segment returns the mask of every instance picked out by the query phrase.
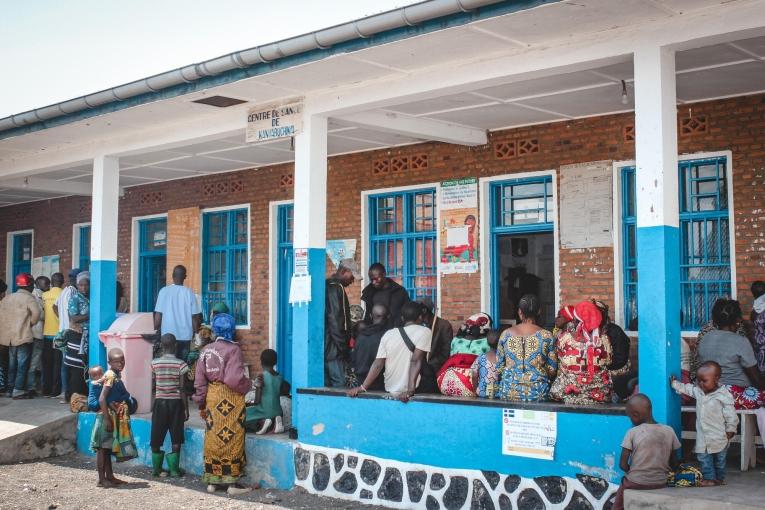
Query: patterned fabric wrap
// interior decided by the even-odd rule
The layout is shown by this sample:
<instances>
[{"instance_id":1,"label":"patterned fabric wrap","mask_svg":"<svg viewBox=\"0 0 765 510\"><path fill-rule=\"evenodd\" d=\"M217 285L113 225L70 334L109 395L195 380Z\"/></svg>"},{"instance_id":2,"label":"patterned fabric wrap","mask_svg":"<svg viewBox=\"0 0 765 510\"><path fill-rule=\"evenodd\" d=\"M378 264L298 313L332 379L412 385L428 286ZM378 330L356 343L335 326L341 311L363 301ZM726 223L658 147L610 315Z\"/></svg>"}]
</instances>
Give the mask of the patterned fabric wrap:
<instances>
[{"instance_id":1,"label":"patterned fabric wrap","mask_svg":"<svg viewBox=\"0 0 765 510\"><path fill-rule=\"evenodd\" d=\"M476 395L472 380L472 372L471 367L477 356L470 354L458 354L452 356L444 363L437 376L437 381L440 392L444 395L451 396L456 396L475 397Z\"/></svg>"},{"instance_id":2,"label":"patterned fabric wrap","mask_svg":"<svg viewBox=\"0 0 765 510\"><path fill-rule=\"evenodd\" d=\"M72 413L84 412L88 411L88 399L87 395L77 394L79 393L72 393L70 400L70 409Z\"/></svg>"},{"instance_id":3,"label":"patterned fabric wrap","mask_svg":"<svg viewBox=\"0 0 765 510\"><path fill-rule=\"evenodd\" d=\"M219 382L211 382L208 386L206 400L206 426L203 455L204 461L204 468L203 481L208 484L235 484L243 474L246 463L245 450L245 403L244 396L231 390L228 386Z\"/></svg>"},{"instance_id":4,"label":"patterned fabric wrap","mask_svg":"<svg viewBox=\"0 0 765 510\"><path fill-rule=\"evenodd\" d=\"M754 322L754 348L757 361L757 366L761 373L765 374L765 311L757 312ZM758 300L764 297L762 295Z\"/></svg>"},{"instance_id":5,"label":"patterned fabric wrap","mask_svg":"<svg viewBox=\"0 0 765 510\"><path fill-rule=\"evenodd\" d=\"M450 350L450 355L464 354L479 355L488 352L489 348L488 341L486 338L471 339L458 336L452 339Z\"/></svg>"},{"instance_id":6,"label":"patterned fabric wrap","mask_svg":"<svg viewBox=\"0 0 765 510\"><path fill-rule=\"evenodd\" d=\"M215 338L222 338L229 341L233 340L236 327L236 323L233 317L226 313L216 313L211 324L212 331Z\"/></svg>"},{"instance_id":7,"label":"patterned fabric wrap","mask_svg":"<svg viewBox=\"0 0 765 510\"><path fill-rule=\"evenodd\" d=\"M477 397L493 399L497 393L497 384L499 380L499 373L495 363L489 361L486 354L480 354L473 363L471 367L471 371L477 374L478 384L476 391Z\"/></svg>"},{"instance_id":8,"label":"patterned fabric wrap","mask_svg":"<svg viewBox=\"0 0 765 510\"><path fill-rule=\"evenodd\" d=\"M97 413L93 430L91 437L91 449L97 450L110 442L111 438L111 451L117 462L123 462L137 457L138 455L132 432L127 403L123 402L116 403L117 410L109 409L109 413L114 424L113 430L109 433L106 429L106 422L102 413Z\"/></svg>"},{"instance_id":9,"label":"patterned fabric wrap","mask_svg":"<svg viewBox=\"0 0 765 510\"><path fill-rule=\"evenodd\" d=\"M701 471L697 468L687 464L681 464L676 472L669 472L667 483L668 486L673 487L698 487L703 479Z\"/></svg>"},{"instance_id":10,"label":"patterned fabric wrap","mask_svg":"<svg viewBox=\"0 0 765 510\"><path fill-rule=\"evenodd\" d=\"M512 401L547 401L551 382L554 378L558 368L558 360L555 348L555 339L548 330L540 330L530 336L513 336L508 329L502 335L499 341L497 353L497 368L500 377L497 398Z\"/></svg>"},{"instance_id":11,"label":"patterned fabric wrap","mask_svg":"<svg viewBox=\"0 0 765 510\"><path fill-rule=\"evenodd\" d=\"M599 335L599 346L595 346L591 341L566 331L562 333L558 341L557 354L559 362L558 375L550 391L551 398L571 404L593 404L610 402L612 389L612 382L607 367L611 361L611 345L608 336L604 334Z\"/></svg>"},{"instance_id":12,"label":"patterned fabric wrap","mask_svg":"<svg viewBox=\"0 0 765 510\"><path fill-rule=\"evenodd\" d=\"M750 410L765 407L765 390L759 390L754 387L744 387L732 385L725 385L731 393L734 399L735 408L739 410Z\"/></svg>"}]
</instances>

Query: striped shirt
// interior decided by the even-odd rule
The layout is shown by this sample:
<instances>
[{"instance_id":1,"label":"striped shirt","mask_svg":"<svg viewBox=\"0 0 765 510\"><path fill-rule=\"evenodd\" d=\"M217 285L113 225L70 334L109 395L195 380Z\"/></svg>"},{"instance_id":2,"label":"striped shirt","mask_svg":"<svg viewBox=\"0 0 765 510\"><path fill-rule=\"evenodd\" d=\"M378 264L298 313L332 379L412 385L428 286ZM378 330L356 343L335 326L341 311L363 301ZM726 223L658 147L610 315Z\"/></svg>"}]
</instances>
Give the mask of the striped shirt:
<instances>
[{"instance_id":1,"label":"striped shirt","mask_svg":"<svg viewBox=\"0 0 765 510\"><path fill-rule=\"evenodd\" d=\"M180 399L180 377L186 375L189 371L188 365L183 361L179 359L172 354L166 354L151 361L152 372L156 383L155 398L162 399Z\"/></svg>"}]
</instances>

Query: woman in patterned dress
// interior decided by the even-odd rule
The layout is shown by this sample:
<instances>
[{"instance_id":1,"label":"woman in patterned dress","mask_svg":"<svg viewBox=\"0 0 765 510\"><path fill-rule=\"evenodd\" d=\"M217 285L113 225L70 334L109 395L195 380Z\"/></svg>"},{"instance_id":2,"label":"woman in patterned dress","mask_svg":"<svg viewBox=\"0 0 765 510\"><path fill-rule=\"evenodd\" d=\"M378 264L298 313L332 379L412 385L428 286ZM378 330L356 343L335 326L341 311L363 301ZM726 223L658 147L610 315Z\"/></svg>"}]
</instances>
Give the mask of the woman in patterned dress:
<instances>
[{"instance_id":1,"label":"woman in patterned dress","mask_svg":"<svg viewBox=\"0 0 765 510\"><path fill-rule=\"evenodd\" d=\"M555 340L550 332L536 325L536 320L540 310L539 298L531 293L521 297L518 306L519 323L503 332L499 342L497 353L497 367L500 377L497 398L514 401L547 401L551 382L555 376L558 365L555 348Z\"/></svg>"},{"instance_id":2,"label":"woman in patterned dress","mask_svg":"<svg viewBox=\"0 0 765 510\"><path fill-rule=\"evenodd\" d=\"M450 356L442 366L437 375L438 390L444 395L451 396L474 397L476 393L472 378L472 368L477 357L488 352L490 348L487 339L487 335L490 331L492 326L491 318L486 313L478 313L470 316L460 328L456 337L452 340Z\"/></svg>"},{"instance_id":3,"label":"woman in patterned dress","mask_svg":"<svg viewBox=\"0 0 765 510\"><path fill-rule=\"evenodd\" d=\"M608 368L612 360L612 351L610 341L607 335L600 332L602 317L600 310L589 300L578 304L574 309L575 322L576 326L574 331L568 330L563 331L558 339L557 352L559 367L558 375L550 391L551 398L565 403L586 405L611 402L612 383Z\"/></svg>"}]
</instances>

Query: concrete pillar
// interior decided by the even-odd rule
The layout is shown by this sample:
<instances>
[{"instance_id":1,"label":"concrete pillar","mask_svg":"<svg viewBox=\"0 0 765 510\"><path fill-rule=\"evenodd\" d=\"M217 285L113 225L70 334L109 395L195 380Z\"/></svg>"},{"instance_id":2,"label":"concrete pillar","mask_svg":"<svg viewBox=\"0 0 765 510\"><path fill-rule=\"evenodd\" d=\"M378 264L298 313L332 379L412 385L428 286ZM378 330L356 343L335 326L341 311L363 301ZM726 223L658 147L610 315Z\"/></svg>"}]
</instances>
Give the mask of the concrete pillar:
<instances>
[{"instance_id":1,"label":"concrete pillar","mask_svg":"<svg viewBox=\"0 0 765 510\"><path fill-rule=\"evenodd\" d=\"M635 83L636 182L639 345L638 354L640 391L652 398L655 420L673 426L679 433L680 419L679 399L670 388L668 379L672 373L680 377L680 299L677 131L675 69L675 58L673 50L657 47L644 47L634 54Z\"/></svg>"},{"instance_id":2,"label":"concrete pillar","mask_svg":"<svg viewBox=\"0 0 765 510\"><path fill-rule=\"evenodd\" d=\"M295 137L294 202L294 246L296 262L303 249L307 250L308 262L308 272L311 277L311 302L293 306L292 379L293 397L293 425L300 430L300 416L298 399L294 393L297 388L324 386L324 321L325 299L327 162L327 118L305 114L303 122L303 131Z\"/></svg>"},{"instance_id":3,"label":"concrete pillar","mask_svg":"<svg viewBox=\"0 0 765 510\"><path fill-rule=\"evenodd\" d=\"M116 279L118 223L119 177L119 158L108 156L97 156L93 163L93 179L90 268L91 275L90 294L90 333L89 362L90 366L99 365L107 367L105 350L98 336L99 332L108 328L115 319L116 311Z\"/></svg>"}]
</instances>

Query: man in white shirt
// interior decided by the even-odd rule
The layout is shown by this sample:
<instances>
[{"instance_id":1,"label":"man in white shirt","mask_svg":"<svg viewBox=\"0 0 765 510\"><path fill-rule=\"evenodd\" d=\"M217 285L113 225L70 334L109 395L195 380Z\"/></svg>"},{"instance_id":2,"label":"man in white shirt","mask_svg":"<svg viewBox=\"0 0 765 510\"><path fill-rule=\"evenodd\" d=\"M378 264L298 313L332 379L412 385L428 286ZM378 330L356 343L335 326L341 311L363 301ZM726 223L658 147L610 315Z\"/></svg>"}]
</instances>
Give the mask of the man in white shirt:
<instances>
[{"instance_id":1,"label":"man in white shirt","mask_svg":"<svg viewBox=\"0 0 765 510\"><path fill-rule=\"evenodd\" d=\"M414 394L418 383L421 368L430 349L431 337L431 330L421 325L422 306L415 302L407 302L402 308L403 328L394 328L385 333L381 339L376 358L370 369L365 381L358 387L352 389L347 392L348 396L355 397L361 392L367 392L366 388L374 382L384 369L384 378L385 390L390 393L397 394L399 399L405 402Z\"/></svg>"},{"instance_id":2,"label":"man in white shirt","mask_svg":"<svg viewBox=\"0 0 765 510\"><path fill-rule=\"evenodd\" d=\"M201 308L194 293L188 288L183 285L187 275L186 268L179 264L172 271L173 284L163 287L159 292L154 312L154 325L161 335L172 334L177 340L176 356L185 362L189 352L191 341L200 328L202 317Z\"/></svg>"}]
</instances>

